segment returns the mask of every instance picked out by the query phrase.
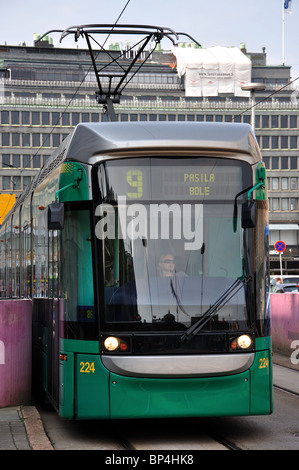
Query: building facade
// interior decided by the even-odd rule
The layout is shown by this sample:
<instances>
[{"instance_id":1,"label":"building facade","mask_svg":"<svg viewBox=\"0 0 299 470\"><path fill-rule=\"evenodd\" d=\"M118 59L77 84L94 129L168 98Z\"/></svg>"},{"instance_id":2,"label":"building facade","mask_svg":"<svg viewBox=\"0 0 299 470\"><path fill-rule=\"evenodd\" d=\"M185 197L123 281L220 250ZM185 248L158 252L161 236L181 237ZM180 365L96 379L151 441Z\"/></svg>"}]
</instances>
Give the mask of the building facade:
<instances>
[{"instance_id":1,"label":"building facade","mask_svg":"<svg viewBox=\"0 0 299 470\"><path fill-rule=\"evenodd\" d=\"M52 152L79 122L107 122L107 115L95 99L97 85L91 67L90 57L87 50L50 47L0 46L0 193L20 195ZM283 272L294 273L299 271L298 231L299 227L299 116L298 91L291 83L289 66L267 66L265 49L260 53L248 53L243 45L242 51L252 60L252 81L265 84L265 91L256 93L255 124L256 134L267 169L269 194L270 222L271 272L280 273L279 257L274 248L275 241L284 240L287 247L283 255ZM157 51L127 85L119 103L115 107L118 121L182 121L251 122L251 99L224 95L207 98L185 97L184 83L178 76L175 65L175 57L171 52ZM101 51L99 59L103 64L108 61L106 54ZM119 55L118 51L110 50L109 55Z\"/></svg>"}]
</instances>

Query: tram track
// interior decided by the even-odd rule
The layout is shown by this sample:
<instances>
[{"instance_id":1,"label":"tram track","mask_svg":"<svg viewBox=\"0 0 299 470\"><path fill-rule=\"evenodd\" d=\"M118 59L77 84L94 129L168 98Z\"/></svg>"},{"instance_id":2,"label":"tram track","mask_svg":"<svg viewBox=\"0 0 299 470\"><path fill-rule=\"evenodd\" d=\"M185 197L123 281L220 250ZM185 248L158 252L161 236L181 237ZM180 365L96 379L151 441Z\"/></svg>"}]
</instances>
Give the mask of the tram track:
<instances>
[{"instance_id":1,"label":"tram track","mask_svg":"<svg viewBox=\"0 0 299 470\"><path fill-rule=\"evenodd\" d=\"M198 445L194 444L193 443L192 450L234 450L243 450L232 442L229 441L225 438L223 436L208 433L207 435L212 444L210 446L206 441L203 445L199 438ZM136 446L131 442L127 439L122 438L118 440L119 444L123 447L124 450L136 451L143 450L149 450L147 443L145 442L143 446L141 442L138 443L138 446ZM177 442L172 442L169 448L165 446L164 451L169 450L176 451L178 450L181 451L186 449L182 446L179 441ZM158 444L157 446L151 444L150 450L157 450L161 451L161 445Z\"/></svg>"},{"instance_id":2,"label":"tram track","mask_svg":"<svg viewBox=\"0 0 299 470\"><path fill-rule=\"evenodd\" d=\"M211 438L212 438L220 444L224 446L226 449L227 450L231 450L236 451L243 450L243 449L239 447L234 443L226 439L226 438L219 434L214 432L211 432Z\"/></svg>"},{"instance_id":3,"label":"tram track","mask_svg":"<svg viewBox=\"0 0 299 470\"><path fill-rule=\"evenodd\" d=\"M169 436L165 436L165 433L161 432L161 435L156 435L154 439L151 432L149 435L147 431L144 435L142 432L138 435L130 433L126 436L111 429L111 434L116 443L124 450L133 451L161 451L165 452L182 451L211 450L243 450L233 442L229 440L222 435L215 431L205 423L204 428L200 430L196 437L193 433L192 437L182 435L180 430L176 436L170 431ZM156 429L156 423L153 423L150 429ZM169 424L169 429L171 430L171 424Z\"/></svg>"},{"instance_id":4,"label":"tram track","mask_svg":"<svg viewBox=\"0 0 299 470\"><path fill-rule=\"evenodd\" d=\"M296 397L299 397L299 393L289 390L288 389L277 385L273 385L273 388L280 391L284 392Z\"/></svg>"},{"instance_id":5,"label":"tram track","mask_svg":"<svg viewBox=\"0 0 299 470\"><path fill-rule=\"evenodd\" d=\"M299 397L299 389L298 385L299 371L281 364L273 363L273 388L280 391L284 392L296 397Z\"/></svg>"}]
</instances>

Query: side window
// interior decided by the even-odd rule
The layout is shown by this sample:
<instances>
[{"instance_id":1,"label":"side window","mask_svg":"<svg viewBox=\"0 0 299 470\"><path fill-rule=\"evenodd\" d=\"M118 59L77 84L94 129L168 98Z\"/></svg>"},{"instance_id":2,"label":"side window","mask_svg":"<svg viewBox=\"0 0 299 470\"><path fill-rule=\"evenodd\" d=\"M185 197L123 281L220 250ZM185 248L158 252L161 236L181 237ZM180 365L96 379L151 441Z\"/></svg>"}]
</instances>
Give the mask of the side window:
<instances>
[{"instance_id":1,"label":"side window","mask_svg":"<svg viewBox=\"0 0 299 470\"><path fill-rule=\"evenodd\" d=\"M65 217L64 228L61 232L63 250L61 254L61 286L62 290L61 295L64 299L65 308L64 319L71 327L72 333L76 338L87 339L86 335L90 324L95 322L93 271L91 237L90 214L89 210L69 210L69 208L65 208ZM67 330L67 326L65 326L65 333ZM94 332L96 328L92 328Z\"/></svg>"},{"instance_id":2,"label":"side window","mask_svg":"<svg viewBox=\"0 0 299 470\"><path fill-rule=\"evenodd\" d=\"M47 219L47 210L39 210L38 214L34 221L35 253L34 267L35 271L35 288L34 297L48 297L48 242Z\"/></svg>"}]
</instances>

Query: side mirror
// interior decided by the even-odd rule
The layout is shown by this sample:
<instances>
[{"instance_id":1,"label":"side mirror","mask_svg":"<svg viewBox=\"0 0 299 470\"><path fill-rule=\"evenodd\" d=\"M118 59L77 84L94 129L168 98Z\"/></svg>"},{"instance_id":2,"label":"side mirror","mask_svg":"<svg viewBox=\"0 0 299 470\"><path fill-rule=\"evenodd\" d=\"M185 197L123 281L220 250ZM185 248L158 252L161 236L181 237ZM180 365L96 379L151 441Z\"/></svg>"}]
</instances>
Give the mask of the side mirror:
<instances>
[{"instance_id":1,"label":"side mirror","mask_svg":"<svg viewBox=\"0 0 299 470\"><path fill-rule=\"evenodd\" d=\"M64 227L64 204L59 202L54 202L48 205L48 229L51 230L62 230Z\"/></svg>"},{"instance_id":2,"label":"side mirror","mask_svg":"<svg viewBox=\"0 0 299 470\"><path fill-rule=\"evenodd\" d=\"M242 228L246 229L247 228L254 228L256 225L256 202L254 201L248 200L242 204Z\"/></svg>"}]
</instances>

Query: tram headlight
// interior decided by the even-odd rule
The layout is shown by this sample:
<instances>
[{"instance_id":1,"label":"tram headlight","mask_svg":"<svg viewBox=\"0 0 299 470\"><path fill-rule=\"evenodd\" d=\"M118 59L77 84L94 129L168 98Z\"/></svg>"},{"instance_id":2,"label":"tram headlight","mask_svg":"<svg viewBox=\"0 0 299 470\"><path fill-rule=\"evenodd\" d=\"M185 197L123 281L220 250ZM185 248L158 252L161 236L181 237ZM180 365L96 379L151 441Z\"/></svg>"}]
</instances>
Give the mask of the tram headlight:
<instances>
[{"instance_id":1,"label":"tram headlight","mask_svg":"<svg viewBox=\"0 0 299 470\"><path fill-rule=\"evenodd\" d=\"M106 350L111 351L115 351L119 346L120 342L118 338L114 337L107 337L104 341L104 346Z\"/></svg>"},{"instance_id":2,"label":"tram headlight","mask_svg":"<svg viewBox=\"0 0 299 470\"><path fill-rule=\"evenodd\" d=\"M242 349L247 349L251 346L252 342L252 340L250 336L246 335L242 335L238 337L237 340L238 347Z\"/></svg>"}]
</instances>

